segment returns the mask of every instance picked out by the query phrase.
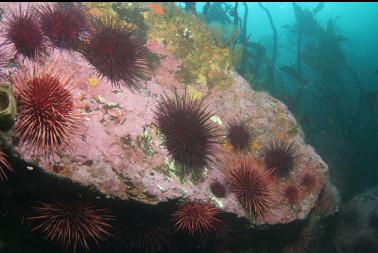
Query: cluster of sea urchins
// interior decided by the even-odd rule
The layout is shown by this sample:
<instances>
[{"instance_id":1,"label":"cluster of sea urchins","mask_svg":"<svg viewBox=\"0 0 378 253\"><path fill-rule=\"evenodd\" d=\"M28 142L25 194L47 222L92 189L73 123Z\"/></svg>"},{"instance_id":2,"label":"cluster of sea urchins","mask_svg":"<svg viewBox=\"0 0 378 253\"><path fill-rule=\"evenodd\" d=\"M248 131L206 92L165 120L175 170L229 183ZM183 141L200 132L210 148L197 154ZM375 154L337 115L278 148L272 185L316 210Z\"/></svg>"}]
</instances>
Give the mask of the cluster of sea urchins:
<instances>
[{"instance_id":1,"label":"cluster of sea urchins","mask_svg":"<svg viewBox=\"0 0 378 253\"><path fill-rule=\"evenodd\" d=\"M36 8L29 6L23 10L21 4L18 10L8 9L6 13L5 30L4 35L6 44L12 45L11 49L2 48L4 52L22 56L34 60L48 52L48 46L66 50L77 50L95 67L99 75L107 78L116 86L138 87L140 78L147 72L147 62L146 58L147 50L142 40L134 35L133 30L123 24L120 20L105 18L91 25L88 20L87 13L82 5L75 3L57 3L42 5ZM38 69L30 71L23 69L17 73L14 79L14 92L18 101L19 116L15 128L16 135L21 144L28 144L32 152L53 154L67 148L72 137L80 131L80 120L75 107L75 101L70 90L76 85L71 74L61 74L55 69L46 67L42 70Z\"/></svg>"},{"instance_id":2,"label":"cluster of sea urchins","mask_svg":"<svg viewBox=\"0 0 378 253\"><path fill-rule=\"evenodd\" d=\"M87 31L89 27L85 11L82 7L76 4L68 4L57 3L53 4L47 4L43 5L39 8L33 8L29 6L24 9L20 5L18 10L7 9L6 14L6 27L4 35L6 44L11 44L13 53L30 59L35 60L47 53L49 47L53 47L61 49L74 49L78 44L80 39Z\"/></svg>"},{"instance_id":3,"label":"cluster of sea urchins","mask_svg":"<svg viewBox=\"0 0 378 253\"><path fill-rule=\"evenodd\" d=\"M218 198L224 198L229 193L233 194L248 213L255 217L263 217L272 207L274 201L272 188L277 179L285 179L289 177L294 169L297 157L296 148L292 142L288 143L276 140L270 142L263 150L262 163L249 154L253 140L253 129L247 120L232 119L228 123L225 136L228 143L232 146L236 156L225 164L225 183L218 180L212 180L209 185L211 192ZM216 145L220 142L217 127L211 120L213 114L204 103L204 99L195 100L189 96L186 91L181 97L176 90L174 96L165 95L161 97L155 112L155 123L163 136L165 145L171 158L188 172L207 166L211 163L216 155L217 150ZM281 192L289 204L297 204L303 193L317 189L320 181L316 173L307 172L301 180L301 186L305 190L293 185L286 188Z\"/></svg>"},{"instance_id":4,"label":"cluster of sea urchins","mask_svg":"<svg viewBox=\"0 0 378 253\"><path fill-rule=\"evenodd\" d=\"M49 47L73 51L75 50L82 54L87 61L93 66L101 78L106 78L115 86L125 86L131 88L139 87L142 79L149 73L148 69L147 50L143 39L135 35L134 31L120 20L106 17L91 23L88 20L87 14L84 8L80 4L74 3L56 3L54 4L45 4L38 8L27 7L24 11L20 5L18 11L10 9L6 11L6 28L4 33L5 43L11 45L12 51L15 55L19 55L32 60L36 60L40 57L48 53Z\"/></svg>"}]
</instances>

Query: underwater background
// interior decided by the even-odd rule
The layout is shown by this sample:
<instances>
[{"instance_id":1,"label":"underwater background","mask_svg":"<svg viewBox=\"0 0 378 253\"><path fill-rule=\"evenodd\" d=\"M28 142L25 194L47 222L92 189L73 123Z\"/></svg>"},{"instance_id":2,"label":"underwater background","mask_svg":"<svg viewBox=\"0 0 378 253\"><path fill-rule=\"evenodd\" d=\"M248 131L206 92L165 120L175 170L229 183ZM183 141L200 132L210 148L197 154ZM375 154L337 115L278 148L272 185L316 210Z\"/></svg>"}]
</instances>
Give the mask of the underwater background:
<instances>
[{"instance_id":1,"label":"underwater background","mask_svg":"<svg viewBox=\"0 0 378 253\"><path fill-rule=\"evenodd\" d=\"M143 253L174 252L260 253L325 252L378 252L378 109L376 105L378 93L377 3L256 3L238 2L116 3L0 3L0 252L128 252Z\"/></svg>"}]
</instances>

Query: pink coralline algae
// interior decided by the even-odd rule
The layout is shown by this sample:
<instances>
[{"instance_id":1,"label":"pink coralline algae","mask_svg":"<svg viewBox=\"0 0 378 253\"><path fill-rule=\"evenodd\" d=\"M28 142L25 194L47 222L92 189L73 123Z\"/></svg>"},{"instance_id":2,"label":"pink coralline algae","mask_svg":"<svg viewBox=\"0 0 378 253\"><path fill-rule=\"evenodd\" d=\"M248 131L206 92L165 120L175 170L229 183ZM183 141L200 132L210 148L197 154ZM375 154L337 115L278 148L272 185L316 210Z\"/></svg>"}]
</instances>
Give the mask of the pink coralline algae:
<instances>
[{"instance_id":1,"label":"pink coralline algae","mask_svg":"<svg viewBox=\"0 0 378 253\"><path fill-rule=\"evenodd\" d=\"M65 66L65 71L76 71L77 77L81 82L73 92L79 98L84 130L81 138L77 138L71 145L75 151L61 156L53 161L40 160L40 165L48 171L60 174L85 185L93 185L101 192L124 199L135 198L148 203L155 203L184 197L188 199L207 202L215 197L209 188L213 178L224 178L222 164L229 155L229 147L226 143L217 152L215 161L208 165L198 183L189 175L180 176L164 145L163 137L154 124L154 112L162 95L174 96L174 89L180 94L184 94L186 88L170 75L172 69L160 68L158 77L154 76L143 88L136 92L126 88L120 89L114 87L105 80L98 80L98 85L92 86L88 84L88 80L93 79L96 75L86 61L76 54L74 58L55 51L53 57L59 57L61 66ZM249 155L263 160L263 147L269 144L268 140L276 137L278 132L288 133L299 128L295 120L288 111L286 106L265 93L259 93L251 90L247 82L236 74L233 86L223 89L214 89L206 96L206 101L215 110L215 114L211 119L220 129L225 128L225 123L235 118L249 117L253 119L251 127L257 130L251 143ZM283 191L274 191L276 201L272 204L270 212L254 221L259 224L287 223L296 219L304 219L315 204L321 188L317 186L294 206L286 204ZM322 181L316 184L322 186L326 184L327 166L309 145L304 144L302 132L298 130L290 139L296 144L296 162L290 177L285 181L300 182L305 172L310 170L317 174ZM233 193L226 198L216 199L216 203L221 210L247 217L251 215L246 212ZM206 86L197 86L200 93L205 94L208 90ZM170 80L167 84L155 81L166 77Z\"/></svg>"}]
</instances>

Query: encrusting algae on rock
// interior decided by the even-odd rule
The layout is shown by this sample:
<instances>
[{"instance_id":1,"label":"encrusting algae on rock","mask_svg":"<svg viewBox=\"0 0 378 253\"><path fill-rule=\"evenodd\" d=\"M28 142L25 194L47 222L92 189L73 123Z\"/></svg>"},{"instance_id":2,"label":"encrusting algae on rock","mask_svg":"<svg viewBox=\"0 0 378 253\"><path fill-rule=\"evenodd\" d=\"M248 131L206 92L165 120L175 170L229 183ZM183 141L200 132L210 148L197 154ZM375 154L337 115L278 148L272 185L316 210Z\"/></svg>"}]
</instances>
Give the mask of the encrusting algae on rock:
<instances>
[{"instance_id":1,"label":"encrusting algae on rock","mask_svg":"<svg viewBox=\"0 0 378 253\"><path fill-rule=\"evenodd\" d=\"M0 84L0 131L6 131L10 129L11 129L14 124L17 110L16 101L16 100L13 95L9 84Z\"/></svg>"},{"instance_id":2,"label":"encrusting algae on rock","mask_svg":"<svg viewBox=\"0 0 378 253\"><path fill-rule=\"evenodd\" d=\"M254 133L245 150L250 155L262 160L262 151L272 138L287 139L291 128L297 125L294 119L283 104L264 93L253 92L245 81L232 70L227 49L216 46L206 26L200 19L189 13L185 13L172 4L161 4L164 12L159 15L141 3L86 3L89 13L104 13L108 16L121 19L120 13L138 10L145 12L144 21L148 28L146 36L147 43L153 52L157 52L162 59L151 79L145 82L145 88L133 92L126 87L113 87L109 80L99 80L93 77L93 70L84 59L77 56L75 60L69 57L60 58L62 66L68 66L67 71L78 70L79 80L87 80L87 84L76 88L75 93L80 92L81 113L85 116L83 137L70 144L76 149L75 153L61 155L60 160L40 162L47 171L54 171L55 163L72 170L70 174L73 180L87 184L94 184L99 191L125 199L130 198L124 181L131 182L134 186L134 198L153 203L183 197L207 201L210 178L223 176L221 164L230 156L222 151L237 153L236 149L230 147L231 141L224 141L225 123L232 119L248 117L252 122ZM181 173L177 164L166 161L173 151L166 148L167 143L163 142L163 132L153 124L154 112L160 103L158 98L164 94L171 99L174 90L179 94L176 106L180 106L182 94L186 93L193 101L194 113L202 112L198 116L209 129L205 128L197 133L209 136L208 130L212 132L210 143L199 143L206 138L200 138L195 146L202 145L212 158L204 157L203 167L195 177ZM298 211L294 211L283 202L274 202L271 207L276 215L268 215L250 220L257 224L265 224L286 223L296 219L302 219L307 216L321 189L317 189L314 194L306 196L295 204ZM288 180L293 182L300 179L305 168L317 170L322 174L327 174L327 166L319 168L318 164L323 163L313 150L304 143L301 130L288 141L295 142L299 158L296 162L293 175ZM250 217L235 198L230 197L221 201L222 210L246 217ZM91 171L90 176L82 172L92 169L84 161L91 161L98 166L102 165L103 169L99 175ZM183 83L181 79L171 79L171 73L176 73L176 78L183 71L194 76L193 80ZM196 161L184 156L180 157L183 164L190 164ZM139 17L133 25L136 31L141 24ZM274 199L282 199L282 194L278 192ZM227 84L215 81L224 77ZM155 188L157 182L164 193ZM161 172L169 167L168 174ZM130 18L124 23L130 26ZM171 64L163 65L168 60ZM203 77L203 82L196 82ZM167 105L167 112L172 109ZM223 89L212 89L217 86ZM326 184L323 179L321 185Z\"/></svg>"},{"instance_id":3,"label":"encrusting algae on rock","mask_svg":"<svg viewBox=\"0 0 378 253\"><path fill-rule=\"evenodd\" d=\"M222 88L230 86L232 81L232 65L230 59L228 48L221 48L216 45L216 41L212 38L209 30L202 20L190 13L184 12L172 3L153 4L152 8L151 4L135 3L123 3L116 7L124 10L136 8L145 9L144 15L144 21L148 28L147 34L149 41L160 44L164 44L168 51L182 61L181 67L176 72L177 79L184 84L189 84L196 83L216 88L218 87ZM114 5L110 3L88 3L87 5L90 9L90 13L96 10L111 16L117 16L117 12L113 10Z\"/></svg>"}]
</instances>

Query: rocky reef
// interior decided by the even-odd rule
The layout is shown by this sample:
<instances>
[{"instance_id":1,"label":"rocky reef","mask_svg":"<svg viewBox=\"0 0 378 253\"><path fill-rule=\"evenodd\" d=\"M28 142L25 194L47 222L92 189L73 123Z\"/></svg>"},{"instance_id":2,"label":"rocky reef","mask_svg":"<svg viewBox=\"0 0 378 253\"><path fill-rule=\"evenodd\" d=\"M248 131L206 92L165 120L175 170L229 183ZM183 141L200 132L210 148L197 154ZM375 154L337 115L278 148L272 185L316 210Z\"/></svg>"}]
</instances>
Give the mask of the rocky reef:
<instances>
[{"instance_id":1,"label":"rocky reef","mask_svg":"<svg viewBox=\"0 0 378 253\"><path fill-rule=\"evenodd\" d=\"M149 67L150 71L144 71L142 79L138 74L138 88L120 84L116 73L110 71L112 62L99 73L98 66L89 61L87 50L98 34L91 34L78 46L72 41L73 51L52 47L42 62L30 63L16 56L14 64L7 69L15 87L15 94L20 104L15 129L2 133L3 146L15 171L6 184L17 188L17 182L30 181L15 195L24 198L20 192L34 191L30 200L9 210L28 210L27 202L35 208L19 215L28 217L34 232L42 227L32 223L37 220L33 212L57 208L58 206L44 204L46 198L60 204L72 201L78 209L98 217L105 217L102 211L97 213L89 212L91 205L76 205L82 196L114 213L97 224L103 226L92 239L97 243L111 234L104 232L114 219L124 220L129 215L139 222L137 232L129 228L123 235L123 243L128 250L142 252L160 252L175 235L184 240L199 231L203 234L214 229L217 238L246 230L245 234L272 231L298 226L300 231L305 222L308 232L321 217L330 216L338 210L338 193L328 178L328 167L311 146L306 144L302 130L286 106L266 93L253 91L247 82L233 70L227 50L217 46L203 22L192 14L184 12L171 4L103 3L87 3L84 7L89 19L114 18L132 26L142 40L129 42L129 49L134 47L134 43L143 43L146 48L138 49L137 60ZM165 100L174 97L185 110L186 99L200 108L196 112L216 133L210 148L195 155L207 152L212 158L199 169L182 166L167 145L167 137L156 122L158 107ZM61 99L66 105L52 111L48 115L63 111L53 119L60 123L46 130L46 134L31 139L24 136L33 132L19 115L28 115L28 89L16 83L28 82L25 71L34 74L30 78L48 79L43 73L58 75L68 92ZM243 151L234 147L230 126L234 123L237 129L251 128L244 138L249 138ZM244 156L248 156L254 168L261 167L261 173L253 174L238 172ZM60 238L57 244L89 249L86 239L78 236L76 243ZM200 224L192 225L185 221L193 210L205 216ZM250 180L261 180L267 195L261 193L261 189L250 190ZM140 240L143 246L130 244L139 234L152 239ZM151 215L163 220L164 225L151 224ZM122 27L107 27L105 22L102 28L122 32ZM189 235L176 234L188 226ZM19 8L14 4L3 4L3 8ZM236 166L237 175L228 173ZM72 117L66 110L76 111ZM38 194L50 196L38 199ZM54 189L52 181L61 188ZM48 103L41 99L40 106ZM53 66L46 69L38 66ZM232 229L223 224L232 224ZM172 219L177 221L172 227ZM137 207L142 211L138 214Z\"/></svg>"},{"instance_id":2,"label":"rocky reef","mask_svg":"<svg viewBox=\"0 0 378 253\"><path fill-rule=\"evenodd\" d=\"M376 252L378 249L377 239L378 231L378 188L376 187L354 197L343 207L338 216L338 220L334 230L335 231L334 244L335 252L346 252L350 253L359 252Z\"/></svg>"}]
</instances>

